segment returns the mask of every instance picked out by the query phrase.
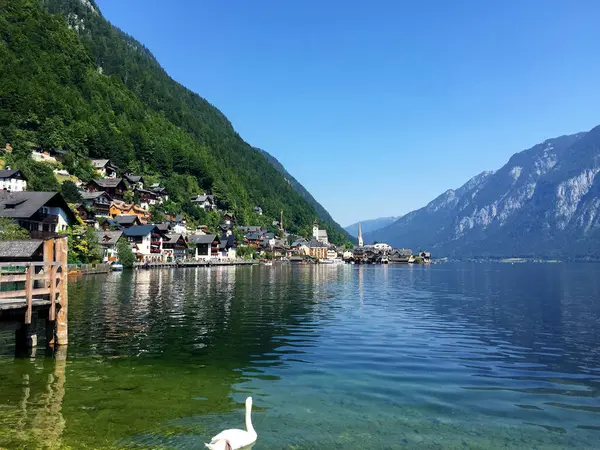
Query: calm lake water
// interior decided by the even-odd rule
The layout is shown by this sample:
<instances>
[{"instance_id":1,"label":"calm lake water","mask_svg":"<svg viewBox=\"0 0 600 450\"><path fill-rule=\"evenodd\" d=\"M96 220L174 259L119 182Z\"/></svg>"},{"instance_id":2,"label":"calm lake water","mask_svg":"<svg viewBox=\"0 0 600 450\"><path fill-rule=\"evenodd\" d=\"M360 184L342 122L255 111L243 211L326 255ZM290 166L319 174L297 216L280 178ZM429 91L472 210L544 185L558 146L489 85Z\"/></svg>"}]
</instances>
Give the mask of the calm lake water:
<instances>
[{"instance_id":1,"label":"calm lake water","mask_svg":"<svg viewBox=\"0 0 600 450\"><path fill-rule=\"evenodd\" d=\"M0 328L0 448L129 448L194 449L224 428L243 427L243 401L248 394L254 397L253 419L260 438L253 449L345 449L474 448L491 449L600 448L600 266L551 264L449 264L426 267L390 266L290 266L182 269L128 272L85 278L70 283L70 346L55 359L45 351L43 340L34 358L14 359L13 332Z\"/></svg>"}]
</instances>

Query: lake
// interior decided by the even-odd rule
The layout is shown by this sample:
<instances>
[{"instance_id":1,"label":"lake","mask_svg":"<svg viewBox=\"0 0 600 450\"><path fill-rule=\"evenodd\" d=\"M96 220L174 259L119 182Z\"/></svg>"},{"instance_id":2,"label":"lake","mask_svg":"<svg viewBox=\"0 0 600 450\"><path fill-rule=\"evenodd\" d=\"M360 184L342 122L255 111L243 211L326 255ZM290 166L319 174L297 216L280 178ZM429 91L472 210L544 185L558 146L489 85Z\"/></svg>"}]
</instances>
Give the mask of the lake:
<instances>
[{"instance_id":1,"label":"lake","mask_svg":"<svg viewBox=\"0 0 600 450\"><path fill-rule=\"evenodd\" d=\"M243 427L243 403L248 394L254 397L253 421L260 438L253 449L370 449L451 448L512 449L600 448L600 266L591 264L445 264L429 266L275 266L192 268L127 272L82 278L69 282L69 346L54 357L44 349L43 338L33 358L14 358L13 331L0 328L0 448L32 448L113 449L126 448L195 449L224 428Z\"/></svg>"}]
</instances>

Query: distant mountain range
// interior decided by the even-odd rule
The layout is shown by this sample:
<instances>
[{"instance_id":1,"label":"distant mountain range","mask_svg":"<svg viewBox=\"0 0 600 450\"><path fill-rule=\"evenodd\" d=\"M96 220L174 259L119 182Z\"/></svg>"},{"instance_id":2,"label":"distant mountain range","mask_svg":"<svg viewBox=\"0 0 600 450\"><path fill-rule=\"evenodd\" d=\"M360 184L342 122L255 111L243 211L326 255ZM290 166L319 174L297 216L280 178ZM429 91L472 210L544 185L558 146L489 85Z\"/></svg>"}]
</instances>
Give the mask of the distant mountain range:
<instances>
[{"instance_id":1,"label":"distant mountain range","mask_svg":"<svg viewBox=\"0 0 600 450\"><path fill-rule=\"evenodd\" d=\"M365 235L365 242L382 241L397 247L431 250L435 256L466 257L522 257L592 259L600 259L600 177L596 176L600 170L600 126L590 131L551 139L512 156L506 165L497 171L481 173L456 190L448 190L421 209L411 212L388 226Z\"/></svg>"},{"instance_id":2,"label":"distant mountain range","mask_svg":"<svg viewBox=\"0 0 600 450\"><path fill-rule=\"evenodd\" d=\"M392 216L390 217L384 217L373 219L368 220L360 221L363 234L376 231L387 226L391 224L400 218L400 216ZM345 227L344 228L350 235L356 238L358 235L358 222L352 224Z\"/></svg>"}]
</instances>

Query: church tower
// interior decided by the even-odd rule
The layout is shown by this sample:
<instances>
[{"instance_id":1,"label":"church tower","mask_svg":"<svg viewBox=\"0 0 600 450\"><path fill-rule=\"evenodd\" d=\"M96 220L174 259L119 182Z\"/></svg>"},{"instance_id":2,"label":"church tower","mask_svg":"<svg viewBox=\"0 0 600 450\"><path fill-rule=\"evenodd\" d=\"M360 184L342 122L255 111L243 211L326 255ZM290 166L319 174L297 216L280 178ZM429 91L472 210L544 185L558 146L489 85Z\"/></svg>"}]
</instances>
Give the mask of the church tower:
<instances>
[{"instance_id":1,"label":"church tower","mask_svg":"<svg viewBox=\"0 0 600 450\"><path fill-rule=\"evenodd\" d=\"M358 224L358 245L359 247L363 247L364 244L362 235L362 231L360 221Z\"/></svg>"}]
</instances>

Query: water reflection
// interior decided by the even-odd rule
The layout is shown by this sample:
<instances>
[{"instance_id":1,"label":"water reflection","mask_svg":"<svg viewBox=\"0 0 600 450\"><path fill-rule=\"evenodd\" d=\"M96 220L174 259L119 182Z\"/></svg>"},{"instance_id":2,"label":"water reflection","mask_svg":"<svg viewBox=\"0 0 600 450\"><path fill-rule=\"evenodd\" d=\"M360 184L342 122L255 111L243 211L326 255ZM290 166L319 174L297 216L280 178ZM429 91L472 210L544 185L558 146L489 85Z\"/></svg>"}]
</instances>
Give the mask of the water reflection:
<instances>
[{"instance_id":1,"label":"water reflection","mask_svg":"<svg viewBox=\"0 0 600 450\"><path fill-rule=\"evenodd\" d=\"M66 355L67 347L57 347L55 360L49 359L21 359L10 365L3 363L0 379L3 387L3 396L7 396L0 406L3 424L10 423L10 427L0 427L0 448L59 448L63 445L62 438L66 425L62 412L62 405L65 394L66 364ZM13 388L8 393L6 387L9 382L16 382Z\"/></svg>"},{"instance_id":2,"label":"water reflection","mask_svg":"<svg viewBox=\"0 0 600 450\"><path fill-rule=\"evenodd\" d=\"M31 367L44 366L55 400L60 398L62 409L38 408L42 395L29 393L27 410L51 415L58 410L62 416L50 419L57 448L85 444L91 448L140 446L148 448L194 448L227 426L240 426L245 395L255 396L255 424L261 436L255 448L388 448L391 442L407 447L478 448L593 448L600 436L600 283L596 266L534 265L446 265L430 267L307 266L295 267L278 265L261 267L222 267L125 272L84 279L70 285L69 383L40 352L33 361L1 359L0 381L6 388L0 395L0 408L11 410L23 399L23 376L29 376L29 387L36 385ZM0 418L0 429L15 429L14 434L0 437L0 446L25 441L16 415ZM0 332L0 351L9 356L5 340Z\"/></svg>"}]
</instances>

